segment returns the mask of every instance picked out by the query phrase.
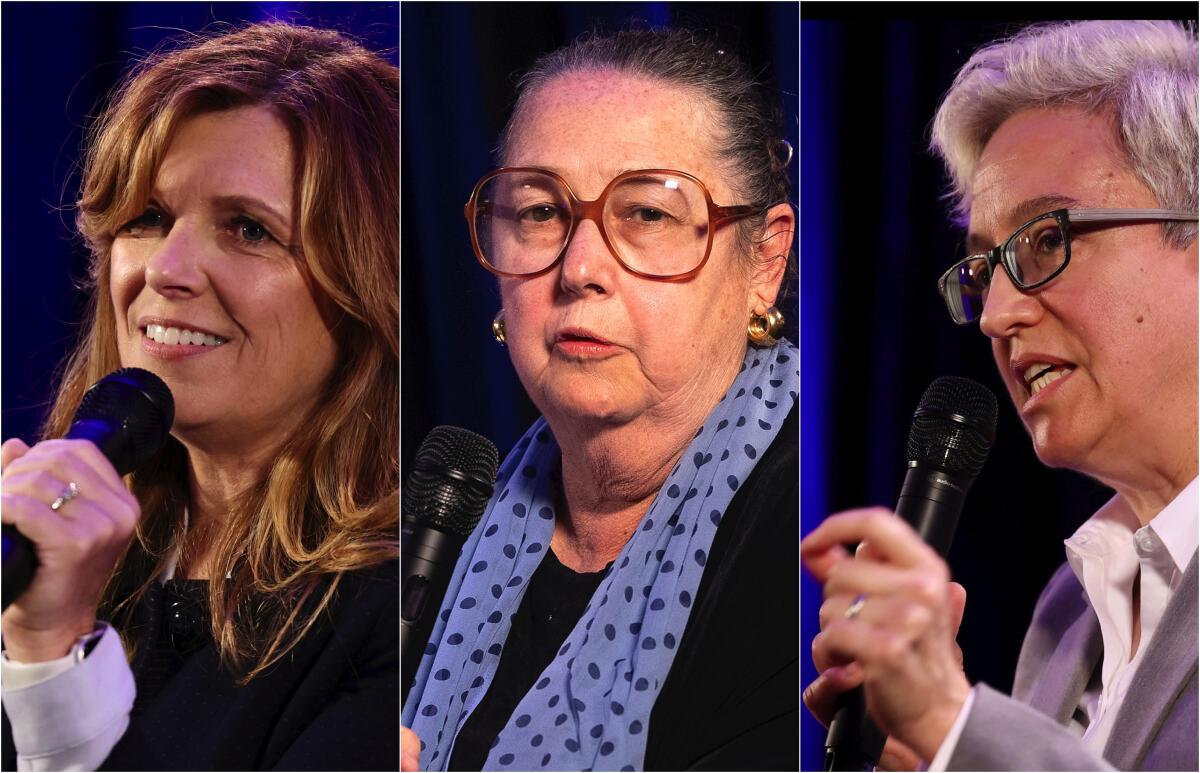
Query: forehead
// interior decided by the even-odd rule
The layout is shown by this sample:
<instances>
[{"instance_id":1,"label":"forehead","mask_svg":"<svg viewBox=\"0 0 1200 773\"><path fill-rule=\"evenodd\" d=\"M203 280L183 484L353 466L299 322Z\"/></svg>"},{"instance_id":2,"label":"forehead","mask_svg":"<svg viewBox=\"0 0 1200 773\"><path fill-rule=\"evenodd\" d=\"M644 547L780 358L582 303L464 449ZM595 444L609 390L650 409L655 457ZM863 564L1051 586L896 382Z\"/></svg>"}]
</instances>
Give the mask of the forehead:
<instances>
[{"instance_id":1,"label":"forehead","mask_svg":"<svg viewBox=\"0 0 1200 773\"><path fill-rule=\"evenodd\" d=\"M263 107L247 107L197 115L185 120L176 130L157 173L154 187L163 194L232 195L251 196L282 209L290 209L293 171L293 158L290 136L285 126L271 111Z\"/></svg>"},{"instance_id":2,"label":"forehead","mask_svg":"<svg viewBox=\"0 0 1200 773\"><path fill-rule=\"evenodd\" d=\"M1068 108L1049 108L1022 111L1007 119L989 140L981 155L973 185L969 237L969 249L992 247L1023 222L1050 209L1069 206L1078 208L1156 206L1153 195L1133 173L1118 145L1114 129L1108 117Z\"/></svg>"},{"instance_id":3,"label":"forehead","mask_svg":"<svg viewBox=\"0 0 1200 773\"><path fill-rule=\"evenodd\" d=\"M714 194L721 188L718 163L712 152L710 101L696 92L653 79L621 72L592 70L559 75L535 90L528 98L512 134L505 164L511 166L540 166L560 172L584 196L594 196L616 174L630 169L668 168L691 173L701 179Z\"/></svg>"}]
</instances>

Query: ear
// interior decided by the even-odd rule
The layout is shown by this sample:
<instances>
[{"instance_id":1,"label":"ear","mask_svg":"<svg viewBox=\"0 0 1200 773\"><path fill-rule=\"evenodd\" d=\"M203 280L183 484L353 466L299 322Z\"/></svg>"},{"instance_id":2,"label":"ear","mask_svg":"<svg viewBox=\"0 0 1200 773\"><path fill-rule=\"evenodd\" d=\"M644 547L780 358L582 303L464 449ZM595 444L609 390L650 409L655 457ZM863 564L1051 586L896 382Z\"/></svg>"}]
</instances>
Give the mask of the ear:
<instances>
[{"instance_id":1,"label":"ear","mask_svg":"<svg viewBox=\"0 0 1200 773\"><path fill-rule=\"evenodd\" d=\"M767 211L762 237L754 246L754 267L750 284L748 301L750 313L762 313L775 304L795 234L796 215L790 203L780 203Z\"/></svg>"}]
</instances>

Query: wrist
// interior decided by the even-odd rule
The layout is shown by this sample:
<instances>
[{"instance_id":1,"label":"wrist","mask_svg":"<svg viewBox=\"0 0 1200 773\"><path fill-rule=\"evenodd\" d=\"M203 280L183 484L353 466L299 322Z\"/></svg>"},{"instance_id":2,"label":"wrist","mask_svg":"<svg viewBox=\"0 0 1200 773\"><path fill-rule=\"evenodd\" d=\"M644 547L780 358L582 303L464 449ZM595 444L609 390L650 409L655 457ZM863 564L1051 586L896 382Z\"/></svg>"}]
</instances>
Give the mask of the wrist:
<instances>
[{"instance_id":1,"label":"wrist","mask_svg":"<svg viewBox=\"0 0 1200 773\"><path fill-rule=\"evenodd\" d=\"M960 683L956 683L945 699L927 713L907 744L925 761L933 760L955 724L970 694L971 687L964 677Z\"/></svg>"},{"instance_id":2,"label":"wrist","mask_svg":"<svg viewBox=\"0 0 1200 773\"><path fill-rule=\"evenodd\" d=\"M96 621L94 617L89 620L51 629L26 629L16 625L5 624L3 631L3 646L7 657L14 662L30 664L56 660L71 654L80 639L93 633L96 627Z\"/></svg>"}]
</instances>

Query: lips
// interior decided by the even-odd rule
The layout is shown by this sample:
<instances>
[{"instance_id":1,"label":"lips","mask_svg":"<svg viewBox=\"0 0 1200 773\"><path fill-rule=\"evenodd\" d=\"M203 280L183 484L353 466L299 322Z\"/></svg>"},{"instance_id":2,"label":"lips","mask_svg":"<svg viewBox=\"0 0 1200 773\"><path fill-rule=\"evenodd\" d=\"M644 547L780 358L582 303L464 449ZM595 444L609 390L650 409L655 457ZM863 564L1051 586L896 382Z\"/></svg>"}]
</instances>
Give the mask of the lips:
<instances>
[{"instance_id":1,"label":"lips","mask_svg":"<svg viewBox=\"0 0 1200 773\"><path fill-rule=\"evenodd\" d=\"M1012 370L1014 374L1026 387L1031 398L1056 381L1070 374L1075 369L1073 364L1038 355L1012 364Z\"/></svg>"},{"instance_id":2,"label":"lips","mask_svg":"<svg viewBox=\"0 0 1200 773\"><path fill-rule=\"evenodd\" d=\"M577 327L568 327L560 330L555 334L553 350L556 355L573 361L584 362L605 360L622 352L620 347L597 333L585 328Z\"/></svg>"},{"instance_id":3,"label":"lips","mask_svg":"<svg viewBox=\"0 0 1200 773\"><path fill-rule=\"evenodd\" d=\"M181 320L145 317L138 321L144 340L166 347L219 347L229 340L198 325Z\"/></svg>"},{"instance_id":4,"label":"lips","mask_svg":"<svg viewBox=\"0 0 1200 773\"><path fill-rule=\"evenodd\" d=\"M604 345L611 345L612 342L588 330L581 328L565 328L557 333L555 337L555 343L572 342L583 342Z\"/></svg>"}]
</instances>

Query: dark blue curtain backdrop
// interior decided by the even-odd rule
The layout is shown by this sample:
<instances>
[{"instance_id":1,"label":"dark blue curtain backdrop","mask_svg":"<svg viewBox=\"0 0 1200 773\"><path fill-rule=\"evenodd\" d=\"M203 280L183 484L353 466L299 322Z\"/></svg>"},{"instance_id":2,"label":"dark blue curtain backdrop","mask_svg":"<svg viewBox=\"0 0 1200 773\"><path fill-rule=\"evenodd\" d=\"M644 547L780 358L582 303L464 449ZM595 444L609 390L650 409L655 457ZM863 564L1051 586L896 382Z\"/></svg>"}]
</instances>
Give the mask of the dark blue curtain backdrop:
<instances>
[{"instance_id":1,"label":"dark blue curtain backdrop","mask_svg":"<svg viewBox=\"0 0 1200 773\"><path fill-rule=\"evenodd\" d=\"M233 24L276 19L345 31L398 65L398 3L118 3L52 3L6 3L0 8L3 116L1 145L3 208L0 248L0 292L3 296L0 335L2 436L33 439L52 394L52 375L74 340L85 299L74 287L86 273L86 252L73 230L73 206L79 187L77 172L83 132L118 78L142 54L157 47L164 39L202 30L215 22Z\"/></svg>"},{"instance_id":2,"label":"dark blue curtain backdrop","mask_svg":"<svg viewBox=\"0 0 1200 773\"><path fill-rule=\"evenodd\" d=\"M494 278L475 263L462 210L476 179L496 167L491 151L513 104L515 79L539 56L562 46L594 26L615 31L637 20L650 26L685 26L704 31L739 52L777 89L792 144L798 147L796 119L798 112L798 5L747 3L403 3L401 8L402 98L402 472L406 473L423 437L436 424L455 424L492 438L503 456L537 415L514 374L508 355L493 339L489 328L500 303Z\"/></svg>"},{"instance_id":3,"label":"dark blue curtain backdrop","mask_svg":"<svg viewBox=\"0 0 1200 773\"><path fill-rule=\"evenodd\" d=\"M837 4L807 3L801 24L801 95L802 532L810 532L828 512L869 505L893 506L903 478L905 445L912 414L925 387L938 375L962 375L992 387L1001 403L997 438L988 462L969 495L949 561L954 577L968 589L966 613L959 638L969 679L1009 690L1019 647L1038 594L1054 569L1064 561L1062 541L1111 494L1107 489L1075 473L1050 470L1039 463L993 363L989 343L976 326L958 328L950 320L935 287L936 278L960 256L961 234L947 221L941 164L926 151L933 112L958 69L979 46L1025 25L1019 21L947 20L965 11L959 5ZM804 685L816 677L809 654L821 599L820 588L807 574L802 577L802 660ZM802 770L822 769L825 730L803 711ZM1045 7L978 4L970 13L1034 19ZM1175 6L1165 18L1195 15L1195 4Z\"/></svg>"}]
</instances>

